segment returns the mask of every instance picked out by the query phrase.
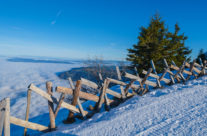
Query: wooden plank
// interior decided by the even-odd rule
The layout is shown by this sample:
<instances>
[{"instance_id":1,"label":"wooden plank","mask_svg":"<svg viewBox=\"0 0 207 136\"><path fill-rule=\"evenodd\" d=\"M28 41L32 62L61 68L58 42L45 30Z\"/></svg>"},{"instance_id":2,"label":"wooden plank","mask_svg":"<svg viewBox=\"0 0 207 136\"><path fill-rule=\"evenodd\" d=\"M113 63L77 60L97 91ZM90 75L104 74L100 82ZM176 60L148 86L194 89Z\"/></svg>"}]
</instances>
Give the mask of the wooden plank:
<instances>
[{"instance_id":1,"label":"wooden plank","mask_svg":"<svg viewBox=\"0 0 207 136\"><path fill-rule=\"evenodd\" d=\"M194 61L190 64L190 72L193 73L194 63L195 65L196 60L192 60ZM189 74L186 79L187 80L189 80L191 76Z\"/></svg>"},{"instance_id":2,"label":"wooden plank","mask_svg":"<svg viewBox=\"0 0 207 136\"><path fill-rule=\"evenodd\" d=\"M107 78L110 82L111 83L118 84L119 85L126 86L127 84L126 83L115 79ZM131 88L136 89L140 88L139 87L138 85L132 85ZM128 73L127 72L127 74L128 74ZM131 75L131 74L130 73L130 75ZM133 74L133 76L134 76L134 75ZM136 76L135 75L135 77L136 77ZM139 78L139 77L138 76L138 78ZM141 81L141 80L140 79L140 81Z\"/></svg>"},{"instance_id":3,"label":"wooden plank","mask_svg":"<svg viewBox=\"0 0 207 136\"><path fill-rule=\"evenodd\" d=\"M104 98L106 106L105 107L107 111L110 109L110 104L109 100L107 96L107 93L105 93L104 96ZM104 85L103 78L100 72L99 74L99 86L100 86L99 90L101 90L102 89ZM97 104L98 104L98 103L97 102Z\"/></svg>"},{"instance_id":4,"label":"wooden plank","mask_svg":"<svg viewBox=\"0 0 207 136\"><path fill-rule=\"evenodd\" d=\"M122 80L121 77L121 73L118 66L116 66L117 76L118 76L118 80Z\"/></svg>"},{"instance_id":5,"label":"wooden plank","mask_svg":"<svg viewBox=\"0 0 207 136\"><path fill-rule=\"evenodd\" d=\"M112 90L107 88L106 93L111 95L115 97L120 99L121 98L122 98L121 94L118 93ZM130 97L134 95L135 94L130 93L127 93L127 97ZM137 88L138 90L138 87Z\"/></svg>"},{"instance_id":6,"label":"wooden plank","mask_svg":"<svg viewBox=\"0 0 207 136\"><path fill-rule=\"evenodd\" d=\"M199 74L201 73L201 71L195 67L193 65L192 70L193 70ZM186 67L190 68L192 66L190 64L186 62L185 66L186 64ZM192 74L192 71L191 72Z\"/></svg>"},{"instance_id":7,"label":"wooden plank","mask_svg":"<svg viewBox=\"0 0 207 136\"><path fill-rule=\"evenodd\" d=\"M164 64L166 68L168 73L170 73L170 77L172 85L173 84L175 84L175 81L173 75L172 77L173 74L170 70L167 62L166 59L162 59L164 60Z\"/></svg>"},{"instance_id":8,"label":"wooden plank","mask_svg":"<svg viewBox=\"0 0 207 136\"><path fill-rule=\"evenodd\" d=\"M140 78L134 75L130 74L126 72L125 73L125 77L131 79L135 79L140 82L142 82L142 78ZM156 87L157 85L157 84L151 81L147 80L146 80L145 84L147 84L151 86Z\"/></svg>"},{"instance_id":9,"label":"wooden plank","mask_svg":"<svg viewBox=\"0 0 207 136\"><path fill-rule=\"evenodd\" d=\"M169 67L175 70L179 71L180 68L176 66L172 65ZM189 75L192 75L192 73L188 71L184 70L183 71L183 72Z\"/></svg>"},{"instance_id":10,"label":"wooden plank","mask_svg":"<svg viewBox=\"0 0 207 136\"><path fill-rule=\"evenodd\" d=\"M48 127L38 124L30 122L20 119L16 118L17 117L10 116L10 121L11 123L19 126L28 128L34 130L40 131L44 131L48 129Z\"/></svg>"},{"instance_id":11,"label":"wooden plank","mask_svg":"<svg viewBox=\"0 0 207 136\"><path fill-rule=\"evenodd\" d=\"M48 100L56 104L58 104L58 100L59 101L57 98L53 97L52 97L42 90L37 87L33 84L32 83L29 87L29 89L30 89L43 97ZM76 113L79 113L79 110L74 106L67 103L63 102L61 106Z\"/></svg>"},{"instance_id":12,"label":"wooden plank","mask_svg":"<svg viewBox=\"0 0 207 136\"><path fill-rule=\"evenodd\" d=\"M167 71L170 75L174 75L173 71L172 73L168 68Z\"/></svg>"},{"instance_id":13,"label":"wooden plank","mask_svg":"<svg viewBox=\"0 0 207 136\"><path fill-rule=\"evenodd\" d=\"M88 112L87 111L84 111L83 107L82 106L78 95L77 103L79 107L80 112L84 118L85 117L87 113L88 114ZM75 90L75 88L73 82L71 78L69 78L69 83L72 89ZM81 93L79 92L79 93ZM79 94L80 95L80 94Z\"/></svg>"},{"instance_id":14,"label":"wooden plank","mask_svg":"<svg viewBox=\"0 0 207 136\"><path fill-rule=\"evenodd\" d=\"M0 136L1 136L4 124L5 115L6 105L6 100L4 99L0 101Z\"/></svg>"},{"instance_id":15,"label":"wooden plank","mask_svg":"<svg viewBox=\"0 0 207 136\"><path fill-rule=\"evenodd\" d=\"M126 97L126 95L124 89L122 85L120 85L121 94L123 99L127 98Z\"/></svg>"},{"instance_id":16,"label":"wooden plank","mask_svg":"<svg viewBox=\"0 0 207 136\"><path fill-rule=\"evenodd\" d=\"M87 100L91 100L97 102L98 102L99 98L98 96L88 93L80 91L79 93L79 97ZM57 88L56 86L56 92L69 94L72 95L73 93L72 89L71 88L67 88L58 86Z\"/></svg>"},{"instance_id":17,"label":"wooden plank","mask_svg":"<svg viewBox=\"0 0 207 136\"><path fill-rule=\"evenodd\" d=\"M133 84L132 83L131 88L136 90L137 89L141 87L138 85Z\"/></svg>"},{"instance_id":18,"label":"wooden plank","mask_svg":"<svg viewBox=\"0 0 207 136\"><path fill-rule=\"evenodd\" d=\"M163 77L163 78L161 78L161 80L160 80L160 77L159 76L152 73L151 72L149 76L150 76L157 79L159 79L160 81L162 80L162 81L164 81L165 83L167 83L167 84L170 83L170 80ZM144 70L143 71L142 73L146 75L147 74L147 71ZM164 74L165 75L165 74Z\"/></svg>"},{"instance_id":19,"label":"wooden plank","mask_svg":"<svg viewBox=\"0 0 207 136\"><path fill-rule=\"evenodd\" d=\"M99 101L99 97L95 95L88 93L80 91L79 94L79 98L82 98L87 100L91 100L97 102ZM69 94L72 95L73 93L72 89L71 88L67 88L58 86L57 88L56 86L56 92ZM111 102L113 102L113 100L108 100Z\"/></svg>"},{"instance_id":20,"label":"wooden plank","mask_svg":"<svg viewBox=\"0 0 207 136\"><path fill-rule=\"evenodd\" d=\"M143 90L143 86L147 80L147 79L152 71L152 68L149 68L148 72L147 73L141 82L141 84L140 84L141 88L140 88L140 91L142 91L142 94L141 95L145 94L148 91L149 88L148 88L148 85L146 85L146 88ZM142 90L143 90L143 91ZM139 91L138 91L139 92Z\"/></svg>"},{"instance_id":21,"label":"wooden plank","mask_svg":"<svg viewBox=\"0 0 207 136\"><path fill-rule=\"evenodd\" d=\"M108 112L110 108L110 104L108 100L107 93L105 91L104 97L104 101L106 105L105 108Z\"/></svg>"},{"instance_id":22,"label":"wooden plank","mask_svg":"<svg viewBox=\"0 0 207 136\"><path fill-rule=\"evenodd\" d=\"M101 73L98 73L100 81L103 81L103 77L102 77Z\"/></svg>"},{"instance_id":23,"label":"wooden plank","mask_svg":"<svg viewBox=\"0 0 207 136\"><path fill-rule=\"evenodd\" d=\"M92 88L97 89L98 87L99 86L95 83L86 79L82 78L81 77L82 84L86 85Z\"/></svg>"},{"instance_id":24,"label":"wooden plank","mask_svg":"<svg viewBox=\"0 0 207 136\"><path fill-rule=\"evenodd\" d=\"M136 67L134 67L134 70L137 77L140 78L138 71ZM141 84L140 80L139 83L140 84ZM134 88L133 88L133 89L137 90ZM138 88L137 87L137 89L138 89Z\"/></svg>"},{"instance_id":25,"label":"wooden plank","mask_svg":"<svg viewBox=\"0 0 207 136\"><path fill-rule=\"evenodd\" d=\"M0 113L0 136L1 136L3 128L4 123L5 111L4 110L6 109L0 109L1 110Z\"/></svg>"},{"instance_id":26,"label":"wooden plank","mask_svg":"<svg viewBox=\"0 0 207 136\"><path fill-rule=\"evenodd\" d=\"M174 76L174 78L178 79L178 75L179 76L184 80L182 81L186 81L186 80L183 75L182 73L184 70L186 61L184 61L182 65L183 66L179 66L181 67L177 70L177 72ZM175 67L176 65L174 61L173 60L172 63ZM179 83L179 80L178 81Z\"/></svg>"},{"instance_id":27,"label":"wooden plank","mask_svg":"<svg viewBox=\"0 0 207 136\"><path fill-rule=\"evenodd\" d=\"M4 123L5 111L5 107L1 108L0 107L1 112L0 110L0 136L1 136L3 128Z\"/></svg>"},{"instance_id":28,"label":"wooden plank","mask_svg":"<svg viewBox=\"0 0 207 136\"><path fill-rule=\"evenodd\" d=\"M61 93L61 95L58 103L56 107L54 115L56 119L59 109L60 111L61 105L63 102L65 98L65 93Z\"/></svg>"},{"instance_id":29,"label":"wooden plank","mask_svg":"<svg viewBox=\"0 0 207 136\"><path fill-rule=\"evenodd\" d=\"M153 60L151 60L151 65L153 69L153 72L156 74L154 75L158 75L154 64ZM160 78L156 78L157 83L158 87L162 87L161 86L159 79Z\"/></svg>"},{"instance_id":30,"label":"wooden plank","mask_svg":"<svg viewBox=\"0 0 207 136\"><path fill-rule=\"evenodd\" d=\"M79 94L81 87L82 83L81 82L83 81L79 80L76 82L76 86L74 90L73 95L72 105L75 106L77 105L77 101L78 101ZM73 112L69 112L68 118L67 119L68 121L72 119L73 117L74 119L74 113Z\"/></svg>"},{"instance_id":31,"label":"wooden plank","mask_svg":"<svg viewBox=\"0 0 207 136\"><path fill-rule=\"evenodd\" d=\"M101 93L100 97L99 98L97 110L99 111L101 108L104 101L104 97L106 92L106 88L107 89L110 82L108 79L105 79L104 81L104 85L102 90Z\"/></svg>"},{"instance_id":32,"label":"wooden plank","mask_svg":"<svg viewBox=\"0 0 207 136\"><path fill-rule=\"evenodd\" d=\"M125 77L131 79L135 79L140 82L143 80L141 78L134 75L130 74L126 72L125 73Z\"/></svg>"},{"instance_id":33,"label":"wooden plank","mask_svg":"<svg viewBox=\"0 0 207 136\"><path fill-rule=\"evenodd\" d=\"M185 66L185 65L187 61L185 59L182 65L181 65L178 71L174 76L179 82L180 78L179 80L180 76L182 80L185 81L186 81L185 77L183 76L183 72L185 69L184 70ZM175 67L177 65L175 63L172 59L172 63ZM191 71L190 73L193 75L193 74ZM188 70L187 72L189 72Z\"/></svg>"},{"instance_id":34,"label":"wooden plank","mask_svg":"<svg viewBox=\"0 0 207 136\"><path fill-rule=\"evenodd\" d=\"M203 67L199 64L195 62L195 66L201 68Z\"/></svg>"},{"instance_id":35,"label":"wooden plank","mask_svg":"<svg viewBox=\"0 0 207 136\"><path fill-rule=\"evenodd\" d=\"M125 94L129 94L129 92L128 91L133 84L136 80L137 79L134 79L130 81L126 86L124 90Z\"/></svg>"},{"instance_id":36,"label":"wooden plank","mask_svg":"<svg viewBox=\"0 0 207 136\"><path fill-rule=\"evenodd\" d=\"M111 83L113 83L124 86L126 85L126 83L115 79L107 78L107 80Z\"/></svg>"},{"instance_id":37,"label":"wooden plank","mask_svg":"<svg viewBox=\"0 0 207 136\"><path fill-rule=\"evenodd\" d=\"M166 83L169 84L170 82L170 80L163 77L166 75L167 71L166 67L165 69L164 67L164 72L162 74L159 79L159 81L163 81L162 80Z\"/></svg>"},{"instance_id":38,"label":"wooden plank","mask_svg":"<svg viewBox=\"0 0 207 136\"><path fill-rule=\"evenodd\" d=\"M127 98L126 97L126 95L124 89L122 85L120 85L121 94L123 99ZM116 66L116 68L118 79L119 80L121 81L122 80L121 76L121 73L118 66Z\"/></svg>"},{"instance_id":39,"label":"wooden plank","mask_svg":"<svg viewBox=\"0 0 207 136\"><path fill-rule=\"evenodd\" d=\"M121 94L120 94L116 92L111 90L112 89L107 89L106 92L107 93L117 98L121 99L122 98Z\"/></svg>"},{"instance_id":40,"label":"wooden plank","mask_svg":"<svg viewBox=\"0 0 207 136\"><path fill-rule=\"evenodd\" d=\"M142 85L141 86L144 84L146 84L144 83L148 80L147 79L152 71L152 67L151 69L150 67L147 73L141 82Z\"/></svg>"},{"instance_id":41,"label":"wooden plank","mask_svg":"<svg viewBox=\"0 0 207 136\"><path fill-rule=\"evenodd\" d=\"M31 99L31 94L32 90L28 89L27 94L27 101L26 114L25 120L28 121L29 119L29 114ZM26 136L27 132L27 128L25 126L24 132L24 136Z\"/></svg>"},{"instance_id":42,"label":"wooden plank","mask_svg":"<svg viewBox=\"0 0 207 136\"><path fill-rule=\"evenodd\" d=\"M5 99L6 103L5 109L4 124L4 135L6 136L10 136L10 98L7 98Z\"/></svg>"},{"instance_id":43,"label":"wooden plank","mask_svg":"<svg viewBox=\"0 0 207 136\"><path fill-rule=\"evenodd\" d=\"M73 91L75 88L73 81L71 77L68 78L68 79L70 86L72 89Z\"/></svg>"},{"instance_id":44,"label":"wooden plank","mask_svg":"<svg viewBox=\"0 0 207 136\"><path fill-rule=\"evenodd\" d=\"M54 107L53 102L52 102L48 100L48 107L49 111L50 123L50 127L51 129L55 129L55 120ZM52 95L52 91L53 93L52 86L52 82L46 82L46 87L48 95L50 95L51 98Z\"/></svg>"}]
</instances>

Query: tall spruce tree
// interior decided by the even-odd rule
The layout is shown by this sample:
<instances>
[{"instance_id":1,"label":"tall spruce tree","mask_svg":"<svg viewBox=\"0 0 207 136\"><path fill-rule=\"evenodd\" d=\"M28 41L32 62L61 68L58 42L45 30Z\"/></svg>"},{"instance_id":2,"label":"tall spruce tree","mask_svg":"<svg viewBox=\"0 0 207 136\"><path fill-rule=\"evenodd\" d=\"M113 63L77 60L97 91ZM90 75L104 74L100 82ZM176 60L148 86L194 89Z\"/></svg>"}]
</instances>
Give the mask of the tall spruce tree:
<instances>
[{"instance_id":1,"label":"tall spruce tree","mask_svg":"<svg viewBox=\"0 0 207 136\"><path fill-rule=\"evenodd\" d=\"M158 72L161 72L163 67L163 59L165 58L169 61L174 60L176 64L181 65L184 60L187 59L191 59L186 57L191 53L191 51L187 46L186 48L184 44L187 37L183 35L185 34L178 35L180 29L177 23L175 26L175 32L173 33L169 32L166 26L165 27L165 23L158 14L157 14L152 17L149 25L147 28L143 27L141 27L140 37L139 35L138 38L138 43L134 45L132 49L128 49L128 55L127 60L132 62L132 67L136 66L140 73L142 69L146 69L146 70L151 67L150 62L150 60L154 60L156 67Z\"/></svg>"}]
</instances>

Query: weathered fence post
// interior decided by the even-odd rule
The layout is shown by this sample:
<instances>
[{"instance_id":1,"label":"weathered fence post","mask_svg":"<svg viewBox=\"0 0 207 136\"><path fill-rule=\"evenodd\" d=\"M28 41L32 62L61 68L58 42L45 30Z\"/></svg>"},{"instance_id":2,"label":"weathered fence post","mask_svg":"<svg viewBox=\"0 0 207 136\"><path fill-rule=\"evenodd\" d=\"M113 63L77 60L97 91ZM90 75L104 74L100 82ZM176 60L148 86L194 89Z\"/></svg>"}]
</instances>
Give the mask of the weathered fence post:
<instances>
[{"instance_id":1,"label":"weathered fence post","mask_svg":"<svg viewBox=\"0 0 207 136\"><path fill-rule=\"evenodd\" d=\"M31 92L33 92L29 89L28 88L27 95L27 103L26 114L25 121L28 121L29 119L29 113L31 100ZM27 129L25 126L24 132L24 136L26 136L27 130Z\"/></svg>"},{"instance_id":2,"label":"weathered fence post","mask_svg":"<svg viewBox=\"0 0 207 136\"><path fill-rule=\"evenodd\" d=\"M4 127L4 136L10 136L10 98L6 98L1 101L0 102L0 135L2 135L2 131Z\"/></svg>"},{"instance_id":3,"label":"weathered fence post","mask_svg":"<svg viewBox=\"0 0 207 136\"><path fill-rule=\"evenodd\" d=\"M145 89L143 88L145 83L147 80L147 79L152 71L152 67L151 69L150 67L147 73L141 82L140 86L140 90L139 88L138 93L142 91L141 95L142 95L148 91L148 86L147 84Z\"/></svg>"},{"instance_id":4,"label":"weathered fence post","mask_svg":"<svg viewBox=\"0 0 207 136\"><path fill-rule=\"evenodd\" d=\"M6 107L5 109L6 106L6 103L4 98L1 102L0 100L0 136L2 136L2 132L4 124L5 112Z\"/></svg>"},{"instance_id":5,"label":"weathered fence post","mask_svg":"<svg viewBox=\"0 0 207 136\"><path fill-rule=\"evenodd\" d=\"M84 118L86 116L85 112L81 104L80 99L78 94L77 103L79 107L80 112ZM68 77L69 83L70 85L74 92L75 88L73 82L70 76L69 79ZM81 88L80 87L80 89L81 89Z\"/></svg>"},{"instance_id":6,"label":"weathered fence post","mask_svg":"<svg viewBox=\"0 0 207 136\"><path fill-rule=\"evenodd\" d=\"M150 62L153 69L153 72L156 74L154 75L158 75L153 61L152 59L151 62ZM160 80L156 78L157 83L158 87L161 87Z\"/></svg>"},{"instance_id":7,"label":"weathered fence post","mask_svg":"<svg viewBox=\"0 0 207 136\"><path fill-rule=\"evenodd\" d=\"M107 96L107 93L105 93L104 95L105 101L105 105L106 103L105 108L108 112L110 109L110 103ZM102 74L100 72L98 73L100 82L100 87L99 85L100 89L98 90L103 89L104 84Z\"/></svg>"},{"instance_id":8,"label":"weathered fence post","mask_svg":"<svg viewBox=\"0 0 207 136\"><path fill-rule=\"evenodd\" d=\"M120 71L118 66L116 66L116 68L118 79L119 80L121 81L122 80ZM125 93L122 85L120 85L120 86L122 97L124 100L126 98L126 94Z\"/></svg>"},{"instance_id":9,"label":"weathered fence post","mask_svg":"<svg viewBox=\"0 0 207 136\"><path fill-rule=\"evenodd\" d=\"M196 61L197 60L193 60L193 61L190 65L190 71L193 75L193 71L194 65ZM191 76L192 75L188 75L186 79L187 80L189 80ZM194 74L194 76L195 76L195 75Z\"/></svg>"},{"instance_id":10,"label":"weathered fence post","mask_svg":"<svg viewBox=\"0 0 207 136\"><path fill-rule=\"evenodd\" d=\"M63 102L65 97L65 93L61 93L61 95L55 110L54 117L55 115L55 119L56 118L59 111L61 107L61 105Z\"/></svg>"},{"instance_id":11,"label":"weathered fence post","mask_svg":"<svg viewBox=\"0 0 207 136\"><path fill-rule=\"evenodd\" d=\"M164 59L164 63L167 70L170 71L168 64L166 60L167 59ZM175 81L172 75L171 74L170 72L170 76L172 84L175 84Z\"/></svg>"},{"instance_id":12,"label":"weathered fence post","mask_svg":"<svg viewBox=\"0 0 207 136\"><path fill-rule=\"evenodd\" d=\"M183 75L182 73L183 73L185 67L186 61L187 60L185 60L178 70L174 77L177 78L179 74L179 76L183 79L184 83L186 80ZM172 59L172 63L175 67L177 65L175 63Z\"/></svg>"},{"instance_id":13,"label":"weathered fence post","mask_svg":"<svg viewBox=\"0 0 207 136\"><path fill-rule=\"evenodd\" d=\"M165 69L164 67L164 72L162 74L159 78L158 80L160 81L163 80L165 75L166 75L167 71L166 67Z\"/></svg>"},{"instance_id":14,"label":"weathered fence post","mask_svg":"<svg viewBox=\"0 0 207 136\"><path fill-rule=\"evenodd\" d=\"M134 67L134 70L137 77L140 78L138 71L136 67ZM141 84L141 82L139 80L138 82Z\"/></svg>"},{"instance_id":15,"label":"weathered fence post","mask_svg":"<svg viewBox=\"0 0 207 136\"><path fill-rule=\"evenodd\" d=\"M4 127L4 132L5 136L10 136L10 98L6 98L6 108L5 106L6 110L5 108L5 114Z\"/></svg>"},{"instance_id":16,"label":"weathered fence post","mask_svg":"<svg viewBox=\"0 0 207 136\"><path fill-rule=\"evenodd\" d=\"M50 125L51 131L53 128L54 130L56 126L55 125L55 117L54 110L54 106L52 102L48 101L49 114L50 118ZM52 88L52 82L46 82L47 93L51 96L52 96L53 89Z\"/></svg>"},{"instance_id":17,"label":"weathered fence post","mask_svg":"<svg viewBox=\"0 0 207 136\"><path fill-rule=\"evenodd\" d=\"M77 105L79 94L81 87L81 80L79 80L76 82L76 86L75 89L73 93L73 96L72 105L75 106ZM68 116L67 121L72 122L74 122L75 121L74 117L74 113L71 111L70 111Z\"/></svg>"},{"instance_id":18,"label":"weathered fence post","mask_svg":"<svg viewBox=\"0 0 207 136\"><path fill-rule=\"evenodd\" d=\"M104 97L106 100L107 98L105 98L105 95L105 94L109 84L110 83L108 79L105 79L104 82L104 84L100 95L99 98L97 110L99 111L100 110L102 105L104 101Z\"/></svg>"},{"instance_id":19,"label":"weathered fence post","mask_svg":"<svg viewBox=\"0 0 207 136\"><path fill-rule=\"evenodd\" d=\"M126 93L126 97L127 95L129 92L128 92L130 88L136 80L134 79L133 78L130 82L130 83L127 84L124 90L124 92Z\"/></svg>"}]
</instances>

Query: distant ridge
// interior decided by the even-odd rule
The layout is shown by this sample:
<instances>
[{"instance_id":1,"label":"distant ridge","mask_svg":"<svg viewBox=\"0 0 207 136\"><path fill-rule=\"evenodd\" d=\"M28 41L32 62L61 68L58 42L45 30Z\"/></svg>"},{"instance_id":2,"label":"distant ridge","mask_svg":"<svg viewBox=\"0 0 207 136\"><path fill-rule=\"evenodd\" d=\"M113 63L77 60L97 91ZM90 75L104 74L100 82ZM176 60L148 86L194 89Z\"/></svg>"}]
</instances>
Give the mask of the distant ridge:
<instances>
[{"instance_id":1,"label":"distant ridge","mask_svg":"<svg viewBox=\"0 0 207 136\"><path fill-rule=\"evenodd\" d=\"M68 64L72 64L74 63L68 60L57 60L53 59L55 60L51 59L40 59L26 58L21 58L15 57L17 58L11 58L7 59L7 61L14 62L21 62L36 63L57 63Z\"/></svg>"}]
</instances>

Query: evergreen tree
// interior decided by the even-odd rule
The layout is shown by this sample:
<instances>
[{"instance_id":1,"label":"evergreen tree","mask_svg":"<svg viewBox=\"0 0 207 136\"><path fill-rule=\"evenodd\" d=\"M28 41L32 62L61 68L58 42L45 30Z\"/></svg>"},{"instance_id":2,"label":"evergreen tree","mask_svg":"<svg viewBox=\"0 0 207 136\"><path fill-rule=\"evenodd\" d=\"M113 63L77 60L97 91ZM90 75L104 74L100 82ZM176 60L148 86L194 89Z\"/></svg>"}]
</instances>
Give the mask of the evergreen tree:
<instances>
[{"instance_id":1,"label":"evergreen tree","mask_svg":"<svg viewBox=\"0 0 207 136\"><path fill-rule=\"evenodd\" d=\"M138 38L138 43L134 45L132 49L128 49L128 55L127 60L132 62L132 67L136 66L140 73L142 69L148 70L147 69L151 67L150 63L150 59L154 61L158 72L161 72L163 67L163 59L165 58L169 61L174 60L176 64L181 65L184 59L191 59L186 56L191 53L191 50L184 46L184 43L187 38L184 34L178 35L178 33L180 29L177 23L175 26L175 32L173 33L169 32L166 26L165 27L165 22L161 20L161 17L157 14L152 17L149 26L146 28L141 26L141 30L140 35Z\"/></svg>"},{"instance_id":2,"label":"evergreen tree","mask_svg":"<svg viewBox=\"0 0 207 136\"><path fill-rule=\"evenodd\" d=\"M173 60L178 66L182 65L183 61L185 60L189 61L190 59L191 58L187 56L193 51L191 50L189 50L189 48L185 46L185 40L187 40L187 37L183 34L179 35L180 28L177 23L176 25L175 23L175 29L174 33L168 32L167 36L166 36L168 40L168 44L164 47L164 52L165 50L164 57L169 61L167 62L171 62Z\"/></svg>"}]
</instances>

